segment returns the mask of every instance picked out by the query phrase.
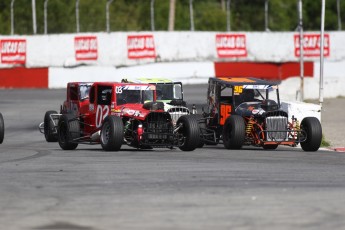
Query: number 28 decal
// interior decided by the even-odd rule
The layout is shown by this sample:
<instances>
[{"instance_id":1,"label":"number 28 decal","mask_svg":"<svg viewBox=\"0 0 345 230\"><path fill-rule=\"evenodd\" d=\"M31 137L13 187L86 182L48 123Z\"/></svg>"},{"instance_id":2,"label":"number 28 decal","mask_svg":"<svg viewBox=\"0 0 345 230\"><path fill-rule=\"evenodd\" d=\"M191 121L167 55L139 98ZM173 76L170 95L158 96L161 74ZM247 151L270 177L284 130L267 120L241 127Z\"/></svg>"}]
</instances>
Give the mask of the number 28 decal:
<instances>
[{"instance_id":1,"label":"number 28 decal","mask_svg":"<svg viewBox=\"0 0 345 230\"><path fill-rule=\"evenodd\" d=\"M102 123L106 116L107 117L109 113L109 110L110 112L109 106L105 106L103 107L100 105L97 106L96 115L96 126L97 128L101 127Z\"/></svg>"}]
</instances>

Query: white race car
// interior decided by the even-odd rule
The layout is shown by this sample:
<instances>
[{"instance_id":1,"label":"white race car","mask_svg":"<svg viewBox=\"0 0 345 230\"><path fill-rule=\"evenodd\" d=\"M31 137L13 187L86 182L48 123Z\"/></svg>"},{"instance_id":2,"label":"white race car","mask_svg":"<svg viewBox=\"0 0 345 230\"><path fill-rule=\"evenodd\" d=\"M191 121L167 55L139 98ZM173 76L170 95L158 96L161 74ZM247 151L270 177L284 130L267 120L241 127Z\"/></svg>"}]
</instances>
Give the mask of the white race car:
<instances>
[{"instance_id":1,"label":"white race car","mask_svg":"<svg viewBox=\"0 0 345 230\"><path fill-rule=\"evenodd\" d=\"M195 105L193 105L192 111L189 110L186 103L183 99L183 88L181 82L175 82L169 79L161 78L138 78L134 80L129 82L140 83L145 83L152 84L156 85L157 95L157 101L164 103L164 110L168 112L171 116L174 123L175 124L179 117L183 115L194 114L196 113ZM128 82L128 79L123 79L122 82Z\"/></svg>"}]
</instances>

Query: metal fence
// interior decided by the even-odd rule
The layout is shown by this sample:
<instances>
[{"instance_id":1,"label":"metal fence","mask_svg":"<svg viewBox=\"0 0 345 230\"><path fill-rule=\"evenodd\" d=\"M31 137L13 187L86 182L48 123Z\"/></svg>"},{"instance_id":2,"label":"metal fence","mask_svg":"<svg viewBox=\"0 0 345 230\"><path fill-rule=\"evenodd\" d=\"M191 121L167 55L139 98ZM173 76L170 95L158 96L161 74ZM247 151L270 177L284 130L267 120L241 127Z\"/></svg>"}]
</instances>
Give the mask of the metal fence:
<instances>
[{"instance_id":1,"label":"metal fence","mask_svg":"<svg viewBox=\"0 0 345 230\"><path fill-rule=\"evenodd\" d=\"M226 30L231 32L231 10L232 4L231 0L213 0L219 2L225 6L226 14L226 18L223 19L226 21ZM164 0L166 1L170 1L169 14L167 18L168 22L168 30L173 32L175 21L175 5L177 0ZM262 0L263 4L262 10L264 11L264 31L270 31L269 24L270 10L270 0ZM111 5L115 0L106 0L105 9L105 16L106 20L105 31L109 33L111 30L110 20L111 18L110 11ZM189 17L190 31L194 31L198 29L195 28L194 11L194 5L198 0L189 0ZM150 1L150 27L152 31L155 31L155 5L158 2L154 0L147 0ZM75 4L75 19L76 23L75 32L80 33L79 10L79 6L80 0L71 0L71 4ZM11 34L15 34L15 21L14 12L16 8L16 0L11 0L10 8L11 22ZM48 34L48 20L49 0L44 0L44 34ZM32 0L32 20L33 34L37 33L36 6L36 0ZM336 11L338 26L338 30L342 29L340 6L342 0L332 0L336 2ZM302 18L301 14L302 14L301 8L296 6L300 20ZM300 0L295 0L297 6L303 2ZM299 20L299 27L302 26Z\"/></svg>"}]
</instances>

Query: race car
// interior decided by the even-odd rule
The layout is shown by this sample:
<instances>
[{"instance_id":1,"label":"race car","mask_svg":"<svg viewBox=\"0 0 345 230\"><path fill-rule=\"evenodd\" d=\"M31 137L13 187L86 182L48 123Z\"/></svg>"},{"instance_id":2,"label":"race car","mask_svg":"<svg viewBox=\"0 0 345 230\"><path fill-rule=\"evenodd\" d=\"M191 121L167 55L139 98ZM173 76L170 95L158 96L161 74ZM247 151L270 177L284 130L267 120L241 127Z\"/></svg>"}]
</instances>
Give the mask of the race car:
<instances>
[{"instance_id":1,"label":"race car","mask_svg":"<svg viewBox=\"0 0 345 230\"><path fill-rule=\"evenodd\" d=\"M4 134L5 130L4 121L2 114L0 112L0 144L2 144L4 139Z\"/></svg>"},{"instance_id":2,"label":"race car","mask_svg":"<svg viewBox=\"0 0 345 230\"><path fill-rule=\"evenodd\" d=\"M179 118L174 126L170 114L164 111L164 103L156 101L156 86L147 84L122 83L112 82L78 83L74 82L67 85L67 99L64 103L59 114L48 111L45 115L45 121L40 125L40 129L45 135L47 141L51 140L54 141L56 136L60 146L63 150L72 150L77 148L78 144L101 144L104 151L119 151L123 143L135 148L148 149L156 147L165 147L170 148L177 147L183 151L191 151L195 149L199 140L199 130L197 121L194 117L186 115ZM82 97L82 88L89 92L89 96Z\"/></svg>"},{"instance_id":3,"label":"race car","mask_svg":"<svg viewBox=\"0 0 345 230\"><path fill-rule=\"evenodd\" d=\"M156 85L157 93L157 101L164 103L164 110L168 112L171 116L173 120L174 124L176 124L176 122L180 116L185 115L196 113L195 105L194 104L191 111L189 110L185 101L183 97L183 88L181 82L175 82L169 79L163 78L137 78L137 79L130 81L136 83L141 83L152 84ZM123 79L122 82L130 82L126 79Z\"/></svg>"},{"instance_id":4,"label":"race car","mask_svg":"<svg viewBox=\"0 0 345 230\"><path fill-rule=\"evenodd\" d=\"M273 82L252 78L223 78L209 78L208 84L207 101L208 110L205 113L194 115L198 118L201 135L201 139L204 144L216 144L223 142L225 148L230 149L239 149L245 145L250 145L264 148L265 149L275 149L280 145L286 145L294 147L300 144L304 151L317 151L321 145L322 135L322 129L320 121L315 117L305 117L301 122L293 115L289 121L288 113L280 108L280 102L278 85Z\"/></svg>"},{"instance_id":5,"label":"race car","mask_svg":"<svg viewBox=\"0 0 345 230\"><path fill-rule=\"evenodd\" d=\"M63 104L60 109L60 113L54 110L46 111L44 118L44 122L39 124L39 131L44 134L47 142L58 142L57 128L59 119L62 113L67 114L72 114L75 116L80 116L80 111L85 111L85 108L89 106L89 93L91 86L94 84L90 82L72 82L67 84L67 100L63 102Z\"/></svg>"}]
</instances>

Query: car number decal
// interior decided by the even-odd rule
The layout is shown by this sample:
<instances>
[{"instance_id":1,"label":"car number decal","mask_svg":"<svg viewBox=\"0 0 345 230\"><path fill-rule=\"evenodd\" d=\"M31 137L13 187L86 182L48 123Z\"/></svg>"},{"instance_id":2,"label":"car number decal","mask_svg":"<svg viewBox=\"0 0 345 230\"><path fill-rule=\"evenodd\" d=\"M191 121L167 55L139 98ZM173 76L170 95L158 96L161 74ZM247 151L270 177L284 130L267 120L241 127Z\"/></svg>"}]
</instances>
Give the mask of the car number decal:
<instances>
[{"instance_id":1,"label":"car number decal","mask_svg":"<svg viewBox=\"0 0 345 230\"><path fill-rule=\"evenodd\" d=\"M220 125L224 125L225 121L227 118L228 117L230 116L231 110L231 106L226 104L221 104L220 107L220 122L219 120Z\"/></svg>"},{"instance_id":2,"label":"car number decal","mask_svg":"<svg viewBox=\"0 0 345 230\"><path fill-rule=\"evenodd\" d=\"M234 86L234 94L237 95L241 94L243 91L243 86Z\"/></svg>"},{"instance_id":3,"label":"car number decal","mask_svg":"<svg viewBox=\"0 0 345 230\"><path fill-rule=\"evenodd\" d=\"M110 111L109 106L105 106L103 107L100 105L97 106L96 117L96 121L95 119L96 126L97 128L101 127L102 123L103 122L104 118L108 116L109 112Z\"/></svg>"},{"instance_id":4,"label":"car number decal","mask_svg":"<svg viewBox=\"0 0 345 230\"><path fill-rule=\"evenodd\" d=\"M116 94L122 94L123 90L122 86L116 86L116 90L115 88L116 92Z\"/></svg>"}]
</instances>

